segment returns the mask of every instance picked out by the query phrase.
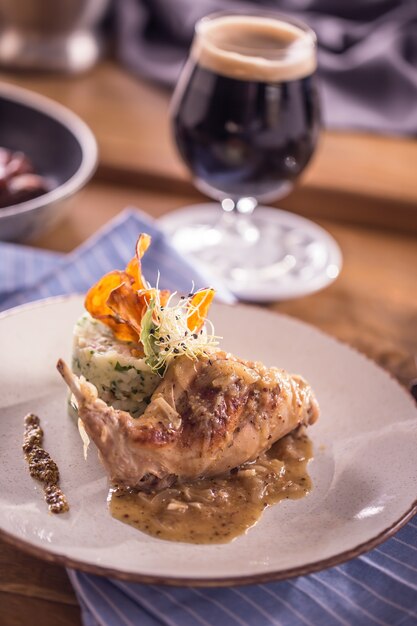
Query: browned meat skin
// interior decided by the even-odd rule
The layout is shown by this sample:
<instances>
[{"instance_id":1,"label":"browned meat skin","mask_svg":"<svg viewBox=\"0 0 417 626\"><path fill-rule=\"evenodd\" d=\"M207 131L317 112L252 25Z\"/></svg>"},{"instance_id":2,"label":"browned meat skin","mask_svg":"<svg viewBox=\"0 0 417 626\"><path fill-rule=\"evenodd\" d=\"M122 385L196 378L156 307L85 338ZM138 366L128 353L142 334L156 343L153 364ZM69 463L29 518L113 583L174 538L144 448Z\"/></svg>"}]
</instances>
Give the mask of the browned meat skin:
<instances>
[{"instance_id":1,"label":"browned meat skin","mask_svg":"<svg viewBox=\"0 0 417 626\"><path fill-rule=\"evenodd\" d=\"M260 363L243 361L217 350L210 356L193 361L186 357L180 357L171 364L163 380L155 391L147 408L141 418L133 419L128 413L111 408L98 398L96 389L82 378L78 379L61 360L58 364L58 368L77 399L80 416L87 432L98 448L103 462L112 481L138 488L142 480L151 474L161 480L173 475L183 478L193 478L220 474L249 460L253 460L276 441L302 424L311 424L318 418L319 410L311 388L301 377L288 375L285 371L266 367Z\"/></svg>"}]
</instances>

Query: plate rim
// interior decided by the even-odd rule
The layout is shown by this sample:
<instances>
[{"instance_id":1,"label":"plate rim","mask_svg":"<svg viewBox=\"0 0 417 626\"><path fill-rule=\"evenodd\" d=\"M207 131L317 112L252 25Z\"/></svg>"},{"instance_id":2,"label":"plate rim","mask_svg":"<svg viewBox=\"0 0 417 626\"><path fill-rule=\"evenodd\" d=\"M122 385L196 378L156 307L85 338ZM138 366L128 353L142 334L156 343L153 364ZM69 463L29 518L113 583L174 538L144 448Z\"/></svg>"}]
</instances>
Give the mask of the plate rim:
<instances>
[{"instance_id":1,"label":"plate rim","mask_svg":"<svg viewBox=\"0 0 417 626\"><path fill-rule=\"evenodd\" d=\"M41 560L95 575L108 577L128 582L133 582L145 584L159 584L177 587L183 586L200 587L221 587L250 585L284 580L305 575L342 564L367 552L389 539L401 529L417 512L417 499L415 499L404 513L389 526L373 537L349 549L327 558L318 560L291 568L241 576L212 577L200 577L196 578L142 574L135 572L123 571L109 567L90 563L70 557L65 554L56 553L25 540L17 537L0 527L0 538L9 544ZM313 325L283 313L268 310L244 303L239 303L239 307L259 310L288 319L295 323L313 330L327 339L351 351L371 363L391 379L404 394L408 396L406 390L394 376L356 348L326 333ZM24 311L43 307L48 305L73 299L81 299L83 294L73 294L53 296L16 306L0 313L0 320L7 318ZM231 304L218 302L217 305L228 307L235 306Z\"/></svg>"},{"instance_id":2,"label":"plate rim","mask_svg":"<svg viewBox=\"0 0 417 626\"><path fill-rule=\"evenodd\" d=\"M408 510L397 520L393 524L373 538L337 555L292 568L250 575L238 576L197 578L158 576L128 572L84 562L67 556L63 554L57 554L18 538L0 528L0 538L15 547L42 560L91 574L129 582L165 585L175 587L227 587L258 584L286 580L320 571L342 564L371 550L396 534L417 512L417 498Z\"/></svg>"}]
</instances>

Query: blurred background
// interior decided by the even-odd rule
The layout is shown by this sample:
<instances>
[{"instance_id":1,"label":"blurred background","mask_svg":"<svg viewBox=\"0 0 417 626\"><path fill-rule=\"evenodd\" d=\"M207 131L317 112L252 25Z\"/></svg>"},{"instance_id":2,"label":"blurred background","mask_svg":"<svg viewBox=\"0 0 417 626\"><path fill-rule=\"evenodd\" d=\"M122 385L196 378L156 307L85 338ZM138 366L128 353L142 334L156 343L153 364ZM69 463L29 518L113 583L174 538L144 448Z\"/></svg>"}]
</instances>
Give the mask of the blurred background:
<instances>
[{"instance_id":1,"label":"blurred background","mask_svg":"<svg viewBox=\"0 0 417 626\"><path fill-rule=\"evenodd\" d=\"M261 7L279 10L300 18L312 27L318 36L319 52L319 68L324 106L323 116L325 125L334 128L353 128L385 133L412 135L417 134L417 3L413 0L261 0L255 1L227 0L91 0L0 0L1 33L0 40L0 60L3 67L29 70L84 71L92 66L100 56L114 59L135 74L170 88L175 85L192 39L195 21L214 11Z\"/></svg>"},{"instance_id":2,"label":"blurred background","mask_svg":"<svg viewBox=\"0 0 417 626\"><path fill-rule=\"evenodd\" d=\"M324 123L327 127L364 129L378 132L416 135L417 131L417 113L415 105L417 98L417 4L412 0L284 0L248 2L237 0L204 0L200 2L159 0L154 1L122 0L114 4L113 10L116 56L120 62L137 74L170 86L174 85L191 40L195 21L208 13L224 9L228 10L261 7L277 9L301 18L317 33L319 47L318 58L322 90Z\"/></svg>"},{"instance_id":3,"label":"blurred background","mask_svg":"<svg viewBox=\"0 0 417 626\"><path fill-rule=\"evenodd\" d=\"M95 181L124 183L122 203L139 203L135 191L139 185L143 194L156 188L176 188L177 198L165 197L154 206L152 198L139 198L141 206L159 213L189 203L192 198L203 198L188 183L190 178L173 145L169 123L169 98L189 49L195 22L212 11L261 7L279 10L302 19L314 29L318 38L318 69L324 128L333 131L323 135L314 159L292 194L279 205L308 217L345 220L393 228L417 229L415 210L417 192L412 182L415 164L414 144L402 140L415 137L417 129L417 4L414 0L283 0L248 2L237 0L70 0L0 0L0 65L3 81L36 91L64 104L88 123L98 141L100 156ZM56 246L70 250L80 238L67 231L62 242L57 231ZM393 139L381 159L382 137ZM83 229L83 238L97 226L95 222ZM366 206L359 206L362 195L367 199ZM338 133L348 131L341 141ZM110 202L107 194L103 204Z\"/></svg>"}]
</instances>

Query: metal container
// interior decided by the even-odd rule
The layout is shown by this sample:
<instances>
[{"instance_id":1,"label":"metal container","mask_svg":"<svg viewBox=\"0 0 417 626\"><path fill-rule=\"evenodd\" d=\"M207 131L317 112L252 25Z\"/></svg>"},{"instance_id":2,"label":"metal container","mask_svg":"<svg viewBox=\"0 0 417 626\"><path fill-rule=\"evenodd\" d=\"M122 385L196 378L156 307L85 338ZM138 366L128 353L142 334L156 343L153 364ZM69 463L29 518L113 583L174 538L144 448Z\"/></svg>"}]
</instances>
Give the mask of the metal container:
<instances>
[{"instance_id":1,"label":"metal container","mask_svg":"<svg viewBox=\"0 0 417 626\"><path fill-rule=\"evenodd\" d=\"M102 46L96 29L109 4L109 0L0 0L0 64L4 67L19 69L30 69L75 72L87 70L98 60Z\"/></svg>"},{"instance_id":2,"label":"metal container","mask_svg":"<svg viewBox=\"0 0 417 626\"><path fill-rule=\"evenodd\" d=\"M68 203L75 193L84 186L93 174L97 163L97 143L91 131L81 119L60 104L30 91L4 83L0 83L0 145L10 150L23 152L30 160L36 172L47 180L50 187L49 191L33 199L0 209L0 240L13 241L27 240L45 232L50 228L70 209Z\"/></svg>"}]
</instances>

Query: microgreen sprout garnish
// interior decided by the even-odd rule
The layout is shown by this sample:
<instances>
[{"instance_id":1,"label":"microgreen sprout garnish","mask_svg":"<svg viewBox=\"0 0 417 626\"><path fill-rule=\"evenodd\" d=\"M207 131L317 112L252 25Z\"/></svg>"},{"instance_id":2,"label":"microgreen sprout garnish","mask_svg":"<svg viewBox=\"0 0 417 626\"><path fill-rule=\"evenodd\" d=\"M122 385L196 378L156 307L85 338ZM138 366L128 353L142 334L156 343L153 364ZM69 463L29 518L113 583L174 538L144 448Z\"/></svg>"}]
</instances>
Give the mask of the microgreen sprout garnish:
<instances>
[{"instance_id":1,"label":"microgreen sprout garnish","mask_svg":"<svg viewBox=\"0 0 417 626\"><path fill-rule=\"evenodd\" d=\"M144 348L147 363L153 371L163 376L167 367L172 360L178 356L183 355L193 359L203 355L209 356L211 350L217 346L219 337L215 336L213 324L208 320L200 324L201 309L204 304L204 298L212 298L210 291L206 291L179 297L176 292L171 294L167 302L162 306L158 290L148 305L148 309L142 320L142 330L140 338ZM203 294L201 301L194 305L199 293Z\"/></svg>"}]
</instances>

